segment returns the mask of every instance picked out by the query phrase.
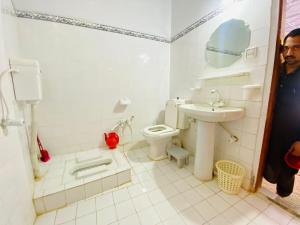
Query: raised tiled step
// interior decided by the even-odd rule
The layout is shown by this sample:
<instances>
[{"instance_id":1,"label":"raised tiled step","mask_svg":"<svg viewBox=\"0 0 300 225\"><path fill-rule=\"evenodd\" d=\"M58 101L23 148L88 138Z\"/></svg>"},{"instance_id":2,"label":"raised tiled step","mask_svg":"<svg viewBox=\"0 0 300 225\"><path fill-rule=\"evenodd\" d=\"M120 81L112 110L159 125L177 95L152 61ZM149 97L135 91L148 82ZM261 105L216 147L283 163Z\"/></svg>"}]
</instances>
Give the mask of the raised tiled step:
<instances>
[{"instance_id":1,"label":"raised tiled step","mask_svg":"<svg viewBox=\"0 0 300 225\"><path fill-rule=\"evenodd\" d=\"M131 181L131 168L125 155L118 149L113 150L101 149L94 149L88 151L63 155L55 156L46 164L40 164L45 174L41 180L35 183L34 202L37 214L40 214L63 207L74 202L91 197L92 196L119 186ZM70 173L71 169L75 165L77 160L76 157L80 156L84 156L84 158L91 158L98 154L104 157L109 157L113 159L111 164L99 167L94 167L89 169L80 171L84 178L76 179L76 176Z\"/></svg>"}]
</instances>

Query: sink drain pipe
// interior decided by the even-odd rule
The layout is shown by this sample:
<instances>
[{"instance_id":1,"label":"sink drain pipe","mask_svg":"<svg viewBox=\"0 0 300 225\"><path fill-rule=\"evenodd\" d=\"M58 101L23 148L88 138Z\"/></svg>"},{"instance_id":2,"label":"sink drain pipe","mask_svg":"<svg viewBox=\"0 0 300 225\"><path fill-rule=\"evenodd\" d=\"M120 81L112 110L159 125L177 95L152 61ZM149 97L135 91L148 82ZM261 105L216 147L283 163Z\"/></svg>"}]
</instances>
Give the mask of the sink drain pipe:
<instances>
[{"instance_id":1,"label":"sink drain pipe","mask_svg":"<svg viewBox=\"0 0 300 225\"><path fill-rule=\"evenodd\" d=\"M239 138L231 133L222 123L218 123L220 127L221 127L225 130L224 131L229 134L229 142L232 143L240 141L239 140Z\"/></svg>"}]
</instances>

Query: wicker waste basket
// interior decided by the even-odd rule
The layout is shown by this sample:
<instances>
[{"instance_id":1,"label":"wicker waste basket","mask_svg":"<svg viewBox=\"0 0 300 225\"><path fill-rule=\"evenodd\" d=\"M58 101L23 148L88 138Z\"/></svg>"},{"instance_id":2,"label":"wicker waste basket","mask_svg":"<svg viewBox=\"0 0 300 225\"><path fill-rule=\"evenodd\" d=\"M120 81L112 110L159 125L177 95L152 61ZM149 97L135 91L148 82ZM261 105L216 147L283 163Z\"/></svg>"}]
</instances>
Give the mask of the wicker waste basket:
<instances>
[{"instance_id":1,"label":"wicker waste basket","mask_svg":"<svg viewBox=\"0 0 300 225\"><path fill-rule=\"evenodd\" d=\"M217 173L217 179L219 187L225 192L231 194L235 194L239 193L245 173L245 168L242 166L232 161L225 160L221 160L216 163Z\"/></svg>"}]
</instances>

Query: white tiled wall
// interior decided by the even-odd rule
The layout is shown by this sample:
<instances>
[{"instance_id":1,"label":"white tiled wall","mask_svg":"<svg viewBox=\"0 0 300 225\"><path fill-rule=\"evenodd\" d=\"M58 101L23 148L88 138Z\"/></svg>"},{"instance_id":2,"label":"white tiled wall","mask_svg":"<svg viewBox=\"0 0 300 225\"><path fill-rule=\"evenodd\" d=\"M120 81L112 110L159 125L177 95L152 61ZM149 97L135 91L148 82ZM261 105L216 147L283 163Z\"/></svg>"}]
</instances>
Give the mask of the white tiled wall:
<instances>
[{"instance_id":1,"label":"white tiled wall","mask_svg":"<svg viewBox=\"0 0 300 225\"><path fill-rule=\"evenodd\" d=\"M247 174L244 185L248 189L250 186L251 176L254 174L253 169L254 157L256 148L261 149L256 145L258 136L257 135L261 116L261 110L263 95L263 88L250 98L246 100L241 86L249 84L259 84L264 85L268 52L269 35L270 29L271 1L254 1L246 0L237 2L224 12L217 16L180 39L171 44L171 64L170 87L171 97L182 97L191 98L193 102L198 102L202 103L209 102L209 90L215 88L219 90L226 103L231 106L244 107L246 111L246 116L242 119L237 121L224 123L224 126L240 139L238 142L232 144L228 142L228 135L221 127L217 127L215 160L222 159L229 159L234 160L244 165L247 170ZM216 79L203 82L203 86L201 91L190 92L190 88L198 85L197 77L216 70L207 64L205 60L204 49L211 33L223 22L232 18L243 19L250 26L251 32L251 37L250 46L254 46L258 47L258 54L256 58L247 60L241 59L226 69L232 71L243 68L251 70L251 75L244 77L237 77ZM191 151L195 151L195 142L196 127L193 123L190 128L182 133L182 139L185 147Z\"/></svg>"},{"instance_id":2,"label":"white tiled wall","mask_svg":"<svg viewBox=\"0 0 300 225\"><path fill-rule=\"evenodd\" d=\"M169 95L169 59L170 45L165 43L79 27L35 20L19 19L19 29L22 39L21 46L22 52L25 57L38 59L42 69L43 99L37 109L37 117L41 138L45 146L52 154L72 152L90 149L104 144L103 137L103 132L112 128L116 122L123 118L128 119L131 115L135 116L133 123L133 140L138 140L142 138L140 131L144 127L163 120L162 112ZM118 104L120 98L125 96L129 97L133 103L126 108ZM129 129L125 129L125 135L130 137Z\"/></svg>"},{"instance_id":3,"label":"white tiled wall","mask_svg":"<svg viewBox=\"0 0 300 225\"><path fill-rule=\"evenodd\" d=\"M32 225L35 218L35 214L32 202L33 182L29 156L28 146L24 128L9 128L9 133L6 137L3 134L1 129L0 134L0 225ZM12 10L12 6L10 0L1 0L0 3L2 11L0 19L0 72L8 68L8 58L18 56L17 29L16 18L7 14ZM10 76L3 77L2 87L5 95L8 100L8 104L11 112L11 118L17 117L23 115L22 111L19 111L14 99ZM2 120L2 115L0 111L0 117Z\"/></svg>"}]
</instances>

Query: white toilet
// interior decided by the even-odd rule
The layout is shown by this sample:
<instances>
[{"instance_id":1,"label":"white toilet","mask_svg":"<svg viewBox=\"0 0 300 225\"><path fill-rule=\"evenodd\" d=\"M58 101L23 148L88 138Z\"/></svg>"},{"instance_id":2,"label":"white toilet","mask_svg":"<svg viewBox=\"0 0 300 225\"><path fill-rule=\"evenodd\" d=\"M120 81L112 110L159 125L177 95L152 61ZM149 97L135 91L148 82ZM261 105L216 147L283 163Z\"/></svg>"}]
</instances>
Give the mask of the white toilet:
<instances>
[{"instance_id":1,"label":"white toilet","mask_svg":"<svg viewBox=\"0 0 300 225\"><path fill-rule=\"evenodd\" d=\"M183 114L179 113L178 109L180 104L185 104L185 100L179 99L173 99L167 101L166 105L165 114L165 124L155 125L144 128L142 132L146 140L150 144L150 148L148 156L153 160L159 160L167 158L166 152L169 147L171 147L171 143L172 137L178 135L180 131L179 129L184 129L188 128L188 124Z\"/></svg>"}]
</instances>

